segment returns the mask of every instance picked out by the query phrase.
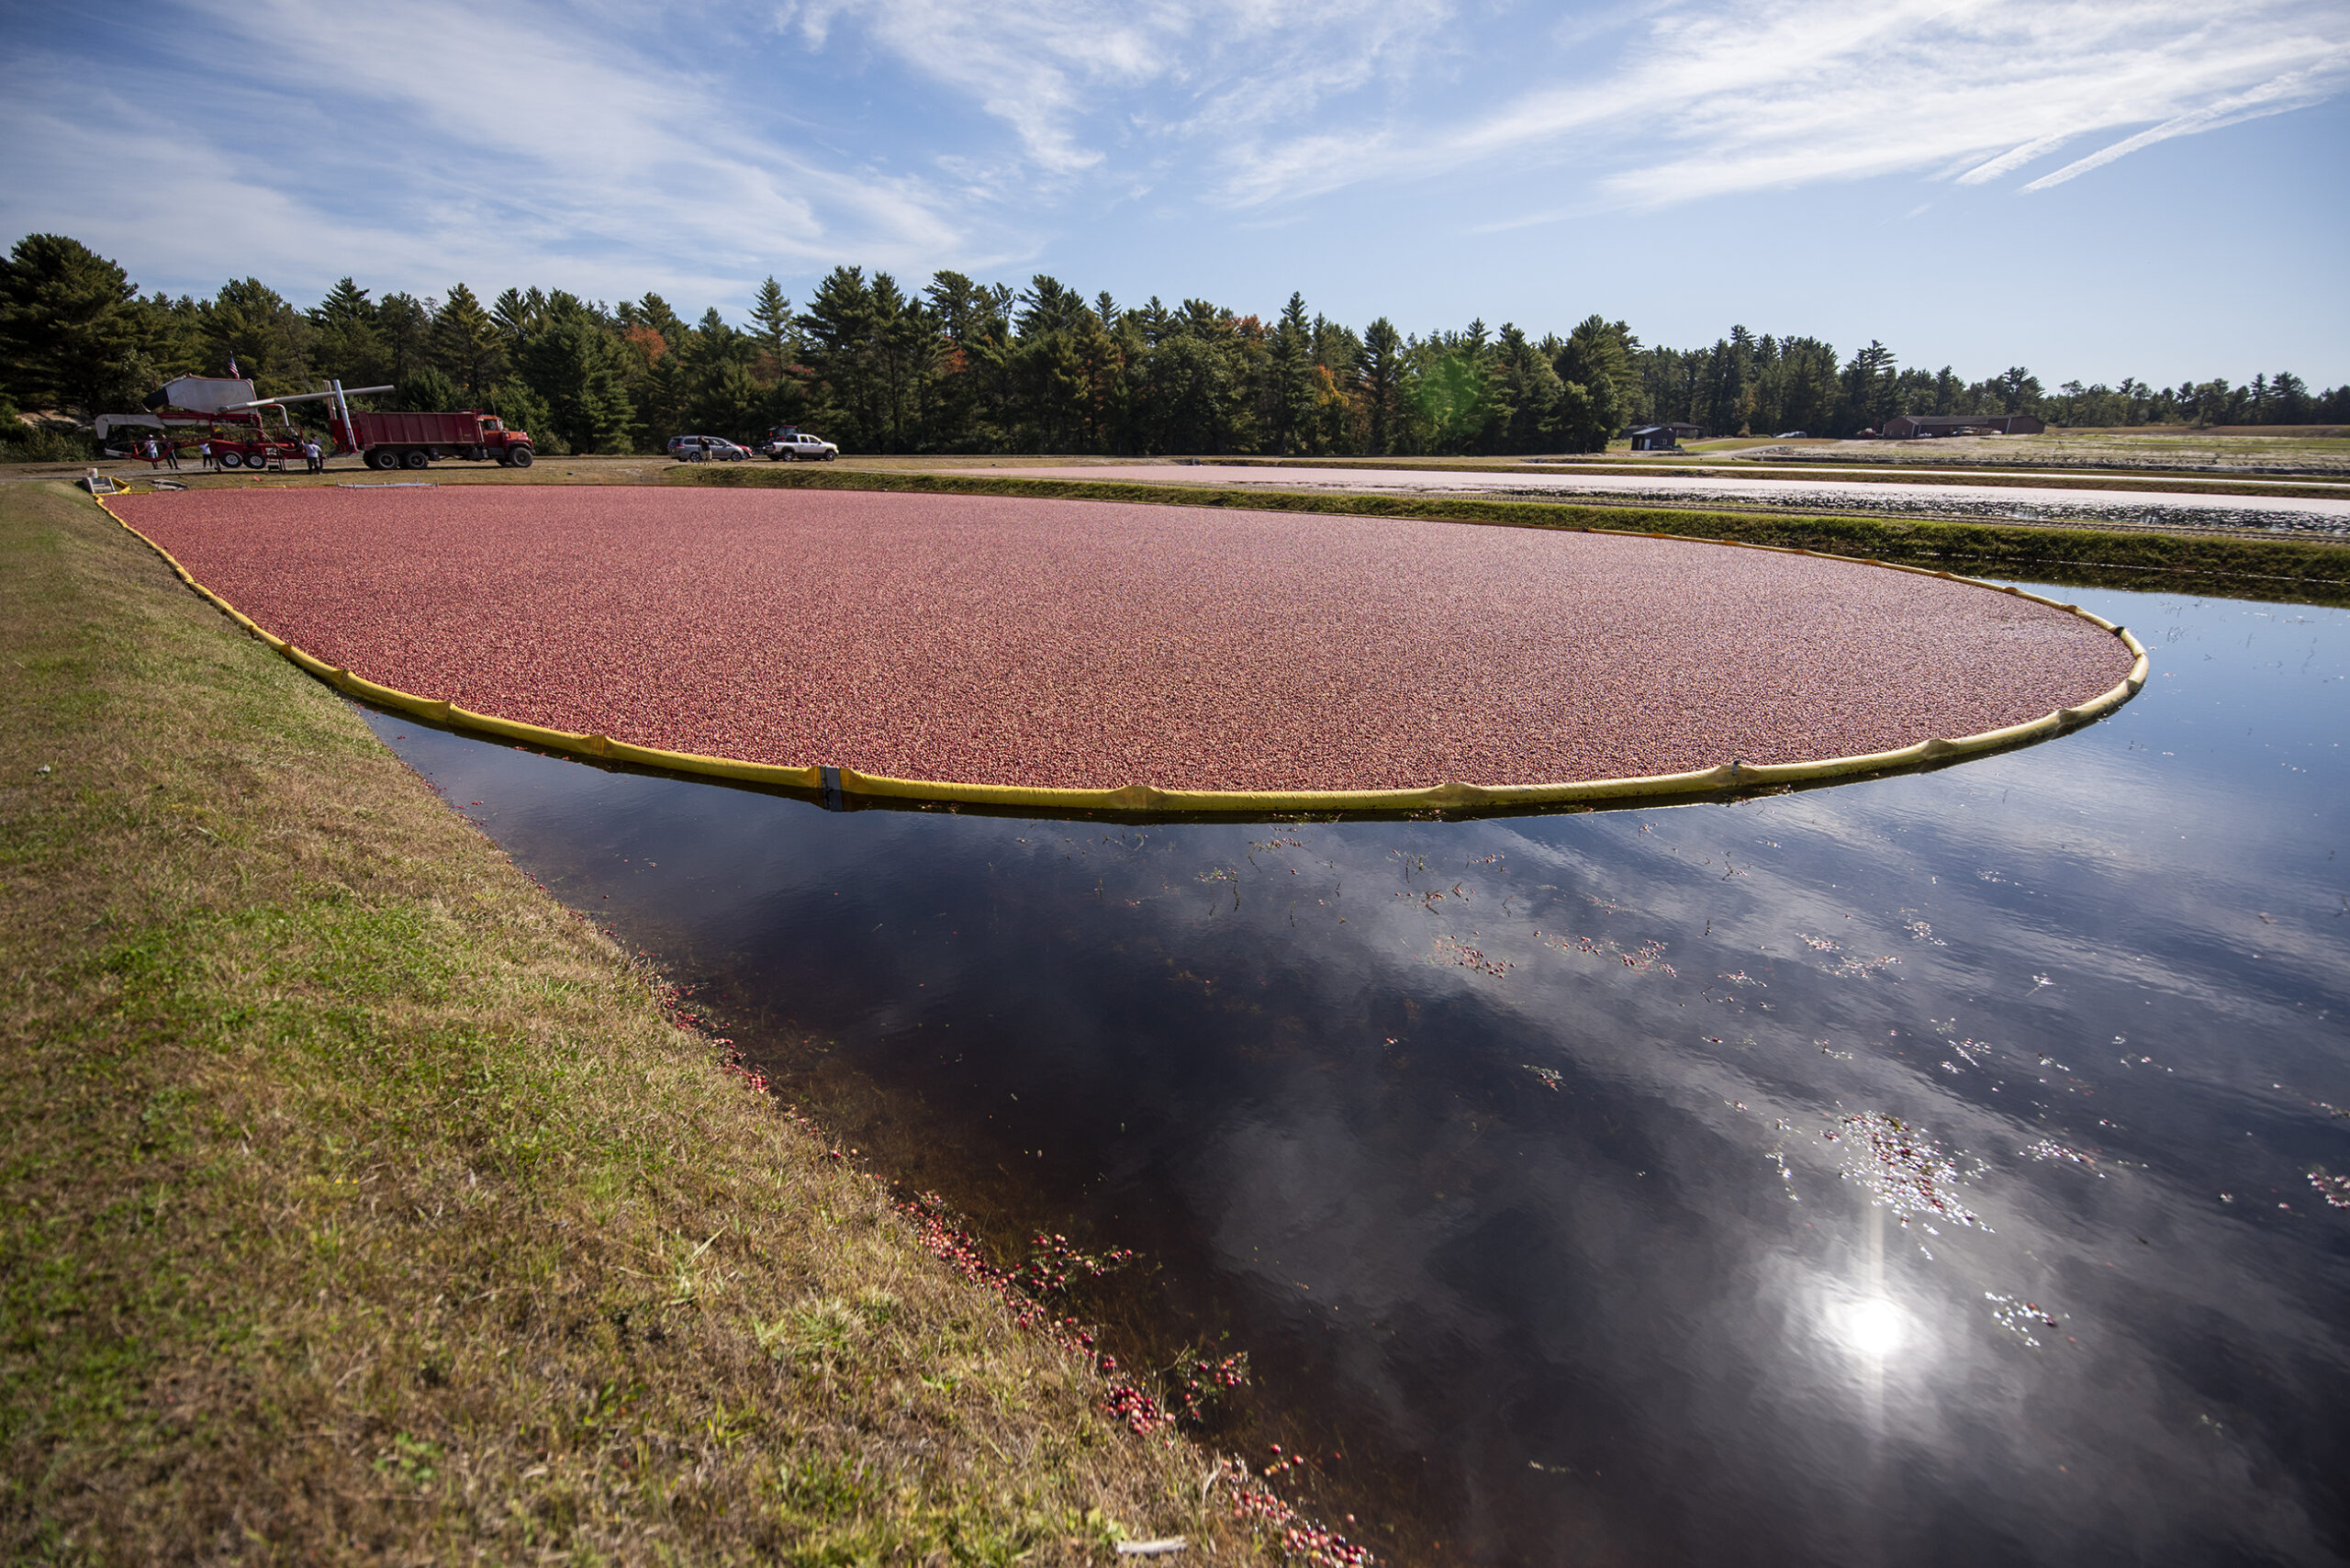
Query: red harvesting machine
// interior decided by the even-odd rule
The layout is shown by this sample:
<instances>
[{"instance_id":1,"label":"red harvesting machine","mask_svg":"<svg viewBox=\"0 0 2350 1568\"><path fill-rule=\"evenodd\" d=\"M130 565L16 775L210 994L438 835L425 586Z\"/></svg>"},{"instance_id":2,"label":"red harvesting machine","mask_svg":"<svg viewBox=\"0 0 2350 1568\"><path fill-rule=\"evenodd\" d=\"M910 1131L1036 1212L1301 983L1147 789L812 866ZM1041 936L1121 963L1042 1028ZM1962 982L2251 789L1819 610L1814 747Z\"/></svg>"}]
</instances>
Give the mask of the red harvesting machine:
<instances>
[{"instance_id":1,"label":"red harvesting machine","mask_svg":"<svg viewBox=\"0 0 2350 1568\"><path fill-rule=\"evenodd\" d=\"M389 386L347 389L334 380L320 393L257 398L252 381L231 377L179 377L146 398L144 414L99 416L95 426L102 442L150 430L180 448L208 439L220 467L261 469L301 461L304 438L291 424L285 404L328 399L331 455L357 454L369 467L420 469L441 458L490 461L516 467L529 466L535 457L529 432L509 429L498 416L482 412L366 412L351 410L347 398L393 390ZM276 409L281 430L268 430L264 414Z\"/></svg>"}]
</instances>

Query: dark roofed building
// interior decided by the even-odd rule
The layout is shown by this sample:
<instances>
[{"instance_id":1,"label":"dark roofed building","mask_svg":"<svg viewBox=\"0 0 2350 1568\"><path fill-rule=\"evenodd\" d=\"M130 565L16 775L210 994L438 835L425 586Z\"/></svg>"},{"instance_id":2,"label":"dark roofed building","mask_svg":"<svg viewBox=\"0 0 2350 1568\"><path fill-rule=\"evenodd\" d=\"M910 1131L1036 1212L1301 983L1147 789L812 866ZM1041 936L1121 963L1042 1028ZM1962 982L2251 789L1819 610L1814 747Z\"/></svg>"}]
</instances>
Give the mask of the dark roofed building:
<instances>
[{"instance_id":1,"label":"dark roofed building","mask_svg":"<svg viewBox=\"0 0 2350 1568\"><path fill-rule=\"evenodd\" d=\"M1630 449L1634 451L1659 451L1677 449L1681 441L1704 440L1704 429L1690 423L1667 422L1637 428L1630 431Z\"/></svg>"},{"instance_id":2,"label":"dark roofed building","mask_svg":"<svg viewBox=\"0 0 2350 1568\"><path fill-rule=\"evenodd\" d=\"M2031 415L2020 414L1917 415L1903 414L1886 420L1881 434L1884 439L1908 439L1987 433L2021 434L2042 433L2046 428L2044 421Z\"/></svg>"}]
</instances>

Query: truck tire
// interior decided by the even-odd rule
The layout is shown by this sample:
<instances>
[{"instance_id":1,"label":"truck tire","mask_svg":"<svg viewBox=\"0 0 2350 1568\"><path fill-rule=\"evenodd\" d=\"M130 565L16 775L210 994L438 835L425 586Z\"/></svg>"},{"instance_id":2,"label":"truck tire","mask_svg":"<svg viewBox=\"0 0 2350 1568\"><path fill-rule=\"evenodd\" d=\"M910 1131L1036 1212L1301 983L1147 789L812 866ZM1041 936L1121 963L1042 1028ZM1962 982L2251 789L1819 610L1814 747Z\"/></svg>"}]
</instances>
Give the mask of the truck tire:
<instances>
[{"instance_id":1,"label":"truck tire","mask_svg":"<svg viewBox=\"0 0 2350 1568\"><path fill-rule=\"evenodd\" d=\"M397 451L385 447L375 447L367 453L365 461L369 466L385 472L398 466L399 455Z\"/></svg>"},{"instance_id":2,"label":"truck tire","mask_svg":"<svg viewBox=\"0 0 2350 1568\"><path fill-rule=\"evenodd\" d=\"M411 470L420 470L428 466L430 460L428 454L423 449L410 448L403 454L401 460L405 467Z\"/></svg>"},{"instance_id":3,"label":"truck tire","mask_svg":"<svg viewBox=\"0 0 2350 1568\"><path fill-rule=\"evenodd\" d=\"M838 454L834 452L829 451L823 454L823 460L828 462L835 460Z\"/></svg>"},{"instance_id":4,"label":"truck tire","mask_svg":"<svg viewBox=\"0 0 2350 1568\"><path fill-rule=\"evenodd\" d=\"M511 449L508 460L511 465L520 468L528 468L533 461L533 451L529 447L523 446Z\"/></svg>"}]
</instances>

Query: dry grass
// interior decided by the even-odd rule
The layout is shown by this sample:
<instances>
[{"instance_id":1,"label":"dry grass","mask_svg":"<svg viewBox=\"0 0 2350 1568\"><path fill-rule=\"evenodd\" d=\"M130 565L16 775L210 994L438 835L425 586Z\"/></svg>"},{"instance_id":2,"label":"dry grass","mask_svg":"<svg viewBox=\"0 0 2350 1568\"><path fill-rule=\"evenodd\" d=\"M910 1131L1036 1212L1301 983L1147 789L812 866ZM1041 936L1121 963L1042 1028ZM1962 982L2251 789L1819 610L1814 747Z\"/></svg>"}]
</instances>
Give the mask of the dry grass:
<instances>
[{"instance_id":1,"label":"dry grass","mask_svg":"<svg viewBox=\"0 0 2350 1568\"><path fill-rule=\"evenodd\" d=\"M1255 1561L1260 1548L1200 1499L1206 1458L1187 1445L1134 1439L1102 1411L1090 1367L1012 1325L997 1301L925 1256L873 1182L827 1159L820 1141L721 1070L720 1049L667 1016L645 974L536 888L377 744L347 708L180 588L152 554L60 485L0 487L0 1558L30 1562L352 1561L942 1562L1107 1561L1114 1534L1191 1533L1194 1561Z\"/></svg>"}]
</instances>

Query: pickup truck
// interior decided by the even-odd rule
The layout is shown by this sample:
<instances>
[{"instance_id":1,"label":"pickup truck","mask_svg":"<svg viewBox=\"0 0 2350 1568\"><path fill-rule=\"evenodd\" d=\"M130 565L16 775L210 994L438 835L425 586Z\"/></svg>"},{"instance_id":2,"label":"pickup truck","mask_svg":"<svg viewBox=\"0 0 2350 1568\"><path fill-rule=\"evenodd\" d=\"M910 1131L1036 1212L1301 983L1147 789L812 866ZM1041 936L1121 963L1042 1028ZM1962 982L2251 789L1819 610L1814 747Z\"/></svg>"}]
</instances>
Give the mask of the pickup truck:
<instances>
[{"instance_id":1,"label":"pickup truck","mask_svg":"<svg viewBox=\"0 0 2350 1568\"><path fill-rule=\"evenodd\" d=\"M777 427L768 431L764 450L771 461L803 460L834 460L840 453L837 445L820 437L790 427Z\"/></svg>"}]
</instances>

